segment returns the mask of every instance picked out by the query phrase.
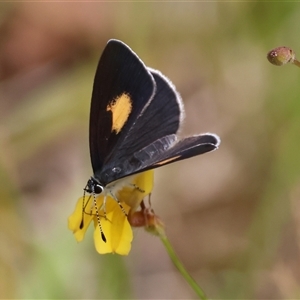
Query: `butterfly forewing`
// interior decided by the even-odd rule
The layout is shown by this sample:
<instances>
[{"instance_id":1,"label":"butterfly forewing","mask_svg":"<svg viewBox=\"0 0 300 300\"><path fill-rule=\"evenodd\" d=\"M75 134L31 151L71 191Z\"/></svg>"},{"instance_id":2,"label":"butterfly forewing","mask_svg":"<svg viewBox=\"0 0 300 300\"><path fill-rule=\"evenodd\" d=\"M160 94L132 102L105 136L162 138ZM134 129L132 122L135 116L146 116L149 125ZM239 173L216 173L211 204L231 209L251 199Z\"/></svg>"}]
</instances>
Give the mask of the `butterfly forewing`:
<instances>
[{"instance_id":1,"label":"butterfly forewing","mask_svg":"<svg viewBox=\"0 0 300 300\"><path fill-rule=\"evenodd\" d=\"M130 129L148 102L151 101L155 91L155 82L152 76L140 59L134 54L130 48L120 41L110 40L104 50L99 62L95 76L92 97L90 115L90 153L93 170L95 174L101 170L106 161L114 161L114 155L128 151L122 148L122 144Z\"/></svg>"},{"instance_id":2,"label":"butterfly forewing","mask_svg":"<svg viewBox=\"0 0 300 300\"><path fill-rule=\"evenodd\" d=\"M156 71L152 70L152 74L156 83L156 92L153 98L139 116L134 124L130 129L126 135L126 137L119 146L121 149L116 153L111 161L106 161L105 165L105 169L113 168L117 165L125 161L135 153L152 143L158 139L171 134L175 134L178 130L180 123L182 111L181 106L182 106L180 97L173 87L165 77ZM115 176L120 177L124 177L123 169ZM100 174L101 182L107 182Z\"/></svg>"}]
</instances>

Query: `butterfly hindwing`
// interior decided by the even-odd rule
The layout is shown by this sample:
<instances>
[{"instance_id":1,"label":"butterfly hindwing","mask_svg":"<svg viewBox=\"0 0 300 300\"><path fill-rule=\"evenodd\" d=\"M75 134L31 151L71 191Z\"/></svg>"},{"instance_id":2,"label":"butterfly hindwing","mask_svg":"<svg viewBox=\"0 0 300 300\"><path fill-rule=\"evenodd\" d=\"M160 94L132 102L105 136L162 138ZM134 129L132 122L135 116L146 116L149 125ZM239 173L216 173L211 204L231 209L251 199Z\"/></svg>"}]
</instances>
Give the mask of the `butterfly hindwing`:
<instances>
[{"instance_id":1,"label":"butterfly hindwing","mask_svg":"<svg viewBox=\"0 0 300 300\"><path fill-rule=\"evenodd\" d=\"M160 138L170 134L174 134L178 131L182 117L183 112L182 105L182 101L174 86L170 82L167 78L157 71L150 69L151 73L155 80L156 86L156 91L154 97L136 121L128 134L128 138L125 140L123 145L126 149L129 148L129 155L127 154L126 159L139 150L143 148Z\"/></svg>"},{"instance_id":2,"label":"butterfly hindwing","mask_svg":"<svg viewBox=\"0 0 300 300\"><path fill-rule=\"evenodd\" d=\"M219 137L213 134L208 133L204 134L196 135L189 137L180 140L175 144L167 151L157 159L153 159L145 164L151 166L150 169L158 167L171 163L189 158L212 151L218 148L220 141ZM146 166L145 170L149 169Z\"/></svg>"},{"instance_id":3,"label":"butterfly hindwing","mask_svg":"<svg viewBox=\"0 0 300 300\"><path fill-rule=\"evenodd\" d=\"M142 172L160 167L168 164L212 151L218 148L220 141L219 137L213 134L207 133L184 138L178 141L176 135L174 134L163 137L159 139L137 152L131 157L127 159L127 160L115 165L114 171L110 168L103 170L103 176L106 176L106 180L111 181L133 174Z\"/></svg>"}]
</instances>

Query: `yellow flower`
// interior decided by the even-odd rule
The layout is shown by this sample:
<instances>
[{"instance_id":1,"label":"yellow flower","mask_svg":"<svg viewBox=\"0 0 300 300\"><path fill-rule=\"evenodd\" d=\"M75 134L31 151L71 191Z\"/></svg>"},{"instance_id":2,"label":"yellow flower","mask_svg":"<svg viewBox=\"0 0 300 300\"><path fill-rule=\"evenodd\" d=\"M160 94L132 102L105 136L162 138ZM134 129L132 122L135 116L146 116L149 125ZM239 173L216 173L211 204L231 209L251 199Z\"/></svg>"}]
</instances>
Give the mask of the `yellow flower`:
<instances>
[{"instance_id":1,"label":"yellow flower","mask_svg":"<svg viewBox=\"0 0 300 300\"><path fill-rule=\"evenodd\" d=\"M106 219L104 216L103 206L104 196L101 194L96 197L97 208L103 232L106 238L106 243L102 240L95 209L93 195L82 197L77 202L74 213L69 217L68 222L69 229L73 231L76 240L79 242L83 239L87 229L92 221L94 221L94 240L96 249L100 254L115 253L122 255L127 255L131 248L131 242L133 238L132 230L127 218L117 202L111 197L107 195L106 203L105 207L106 211ZM122 206L127 214L130 215L134 213L142 202L143 198L151 193L153 186L153 169L140 174L138 174L133 178L131 184L133 185L123 187L116 195Z\"/></svg>"}]
</instances>

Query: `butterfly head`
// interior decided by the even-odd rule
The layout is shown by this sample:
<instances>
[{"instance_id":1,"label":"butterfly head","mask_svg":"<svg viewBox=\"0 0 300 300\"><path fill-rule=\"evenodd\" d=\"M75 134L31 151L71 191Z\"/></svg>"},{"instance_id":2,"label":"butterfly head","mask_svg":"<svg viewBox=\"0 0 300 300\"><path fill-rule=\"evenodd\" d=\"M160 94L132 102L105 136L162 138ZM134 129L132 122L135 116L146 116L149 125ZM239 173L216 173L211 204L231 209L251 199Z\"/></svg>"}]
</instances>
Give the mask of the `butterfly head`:
<instances>
[{"instance_id":1,"label":"butterfly head","mask_svg":"<svg viewBox=\"0 0 300 300\"><path fill-rule=\"evenodd\" d=\"M103 192L104 188L104 187L98 180L93 177L91 177L88 181L86 187L85 186L84 191L89 193L92 194L101 194Z\"/></svg>"}]
</instances>

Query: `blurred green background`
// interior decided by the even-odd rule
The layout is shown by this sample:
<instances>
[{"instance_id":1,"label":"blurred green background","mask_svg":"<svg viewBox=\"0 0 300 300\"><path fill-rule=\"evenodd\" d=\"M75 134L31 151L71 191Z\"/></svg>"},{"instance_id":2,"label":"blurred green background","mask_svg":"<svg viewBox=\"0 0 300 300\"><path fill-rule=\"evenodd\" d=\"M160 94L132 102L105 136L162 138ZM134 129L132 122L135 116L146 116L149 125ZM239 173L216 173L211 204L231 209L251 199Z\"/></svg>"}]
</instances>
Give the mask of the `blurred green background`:
<instances>
[{"instance_id":1,"label":"blurred green background","mask_svg":"<svg viewBox=\"0 0 300 300\"><path fill-rule=\"evenodd\" d=\"M278 46L288 46L300 54L300 5L294 3L256 2L126 3L66 3L0 3L0 144L0 298L56 299L60 298L97 299L192 299L196 296L173 267L159 239L148 234L142 229L135 230L132 250L128 258L115 255L99 256L94 249L91 229L82 243L78 244L67 227L67 217L71 214L91 172L88 144L88 120L92 83L98 59L108 39L113 38L121 39L131 47L148 66L158 69L173 81L185 102L186 117L181 135L205 132L216 132L223 141L218 151L158 169L155 174L155 186L152 198L152 207L165 223L168 236L186 267L211 299L300 299L300 75L300 68L290 65L279 68L272 65L266 59L267 52Z\"/></svg>"}]
</instances>

